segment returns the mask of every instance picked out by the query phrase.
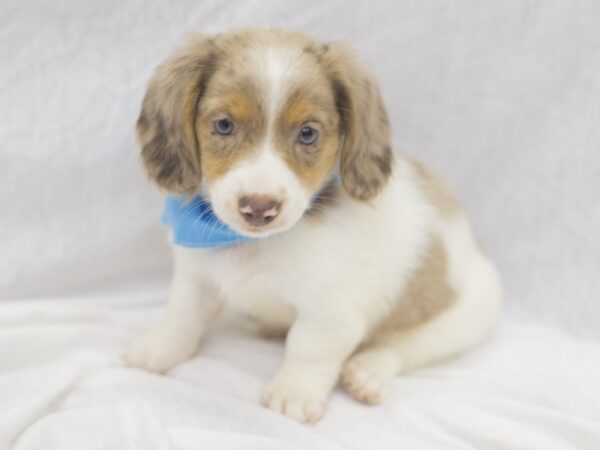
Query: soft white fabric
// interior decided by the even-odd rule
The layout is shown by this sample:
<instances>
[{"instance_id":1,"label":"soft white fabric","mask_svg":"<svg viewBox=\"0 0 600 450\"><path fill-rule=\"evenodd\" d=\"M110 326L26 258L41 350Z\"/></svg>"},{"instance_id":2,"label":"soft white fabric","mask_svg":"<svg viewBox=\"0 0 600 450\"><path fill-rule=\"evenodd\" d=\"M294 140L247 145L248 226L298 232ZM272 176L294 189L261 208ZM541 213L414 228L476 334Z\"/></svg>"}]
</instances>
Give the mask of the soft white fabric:
<instances>
[{"instance_id":1,"label":"soft white fabric","mask_svg":"<svg viewBox=\"0 0 600 450\"><path fill-rule=\"evenodd\" d=\"M147 1L143 0L43 1L3 0L0 4L0 299L0 449L55 449L410 448L598 448L600 444L600 343L600 209L597 202L600 189L600 4L596 1L341 1ZM153 68L182 42L185 31L212 33L242 25L274 25L305 31L324 39L350 41L379 78L392 122L396 150L410 153L428 162L456 188L472 218L477 235L502 271L511 315L482 349L457 361L399 378L393 398L380 409L360 406L338 391L323 422L311 429L257 407L258 393L281 359L282 347L231 331L211 338L198 358L164 378L119 367L117 355L132 336L150 325L164 296L171 261L159 221L162 197L145 179L136 154L133 128L147 81ZM102 295L111 285L133 284L127 296ZM576 341L566 333L597 339Z\"/></svg>"},{"instance_id":2,"label":"soft white fabric","mask_svg":"<svg viewBox=\"0 0 600 450\"><path fill-rule=\"evenodd\" d=\"M0 449L31 450L103 449L176 450L257 448L264 449L454 449L596 449L600 440L600 346L570 338L555 329L505 318L498 330L477 352L436 367L398 377L390 400L381 407L359 405L340 389L335 391L325 418L315 426L301 425L259 406L259 392L280 363L283 343L258 339L246 323L225 323L223 330L209 337L197 358L177 368L167 377L123 368L117 357L124 344L156 318L164 296L160 294L3 302L0 310Z\"/></svg>"}]
</instances>

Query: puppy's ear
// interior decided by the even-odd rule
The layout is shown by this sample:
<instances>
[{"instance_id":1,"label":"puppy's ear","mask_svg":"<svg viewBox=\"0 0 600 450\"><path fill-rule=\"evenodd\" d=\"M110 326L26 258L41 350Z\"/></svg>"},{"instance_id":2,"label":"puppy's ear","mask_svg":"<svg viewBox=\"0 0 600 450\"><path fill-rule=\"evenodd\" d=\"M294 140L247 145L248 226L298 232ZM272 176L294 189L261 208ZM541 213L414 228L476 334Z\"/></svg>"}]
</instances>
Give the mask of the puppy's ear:
<instances>
[{"instance_id":1,"label":"puppy's ear","mask_svg":"<svg viewBox=\"0 0 600 450\"><path fill-rule=\"evenodd\" d=\"M137 133L140 146L142 159L149 175L160 186L172 192L192 194L199 188L201 180L200 157L199 145L194 126L200 98L207 81L214 70L216 59L216 53L210 40L202 36L194 35L188 44L158 68L148 86L137 123Z\"/></svg>"},{"instance_id":2,"label":"puppy's ear","mask_svg":"<svg viewBox=\"0 0 600 450\"><path fill-rule=\"evenodd\" d=\"M330 78L336 101L336 106L341 117L342 139L340 161L340 169L343 186L349 195L359 200L367 201L374 197L385 185L392 171L393 155L390 145L390 135L388 117L377 85L373 78L355 58L351 50L342 44L331 44L323 47L320 59Z\"/></svg>"}]
</instances>

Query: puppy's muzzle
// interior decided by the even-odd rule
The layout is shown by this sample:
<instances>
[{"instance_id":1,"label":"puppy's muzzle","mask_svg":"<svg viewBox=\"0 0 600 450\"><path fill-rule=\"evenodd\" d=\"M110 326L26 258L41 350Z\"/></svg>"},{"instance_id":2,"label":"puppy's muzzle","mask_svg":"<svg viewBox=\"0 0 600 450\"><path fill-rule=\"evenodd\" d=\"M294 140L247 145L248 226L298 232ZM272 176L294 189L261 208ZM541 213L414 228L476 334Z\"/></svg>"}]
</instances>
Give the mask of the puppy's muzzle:
<instances>
[{"instance_id":1,"label":"puppy's muzzle","mask_svg":"<svg viewBox=\"0 0 600 450\"><path fill-rule=\"evenodd\" d=\"M239 208L239 212L247 223L255 227L260 227L268 224L274 220L280 212L281 206L281 202L274 198L262 195L251 195L241 197L238 202Z\"/></svg>"}]
</instances>

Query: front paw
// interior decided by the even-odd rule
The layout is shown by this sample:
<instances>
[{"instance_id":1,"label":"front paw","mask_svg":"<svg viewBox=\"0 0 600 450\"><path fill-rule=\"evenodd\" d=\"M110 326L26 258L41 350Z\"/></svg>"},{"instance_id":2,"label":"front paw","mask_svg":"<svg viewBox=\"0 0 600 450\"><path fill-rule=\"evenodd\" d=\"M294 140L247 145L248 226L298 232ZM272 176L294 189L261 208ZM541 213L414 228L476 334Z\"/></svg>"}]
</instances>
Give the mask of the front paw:
<instances>
[{"instance_id":1,"label":"front paw","mask_svg":"<svg viewBox=\"0 0 600 450\"><path fill-rule=\"evenodd\" d=\"M264 389L261 402L264 406L287 416L302 423L313 423L319 420L323 415L329 393L329 389L325 388L320 388L316 383L303 382L280 373Z\"/></svg>"},{"instance_id":2,"label":"front paw","mask_svg":"<svg viewBox=\"0 0 600 450\"><path fill-rule=\"evenodd\" d=\"M195 334L170 326L161 325L135 340L122 355L122 359L127 366L146 370L151 372L160 373L166 372L175 366L191 358L197 350L198 342L197 334Z\"/></svg>"}]
</instances>

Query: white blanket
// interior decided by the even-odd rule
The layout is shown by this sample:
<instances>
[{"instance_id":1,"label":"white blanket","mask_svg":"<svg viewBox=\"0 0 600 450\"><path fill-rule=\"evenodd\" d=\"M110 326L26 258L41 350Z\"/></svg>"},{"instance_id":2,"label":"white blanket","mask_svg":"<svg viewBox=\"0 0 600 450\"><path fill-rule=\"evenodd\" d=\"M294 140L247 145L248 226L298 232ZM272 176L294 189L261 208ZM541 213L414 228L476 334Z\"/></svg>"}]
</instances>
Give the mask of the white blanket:
<instances>
[{"instance_id":1,"label":"white blanket","mask_svg":"<svg viewBox=\"0 0 600 450\"><path fill-rule=\"evenodd\" d=\"M122 367L118 355L128 341L157 318L162 294L4 302L0 306L0 449L31 450L110 450L287 449L524 449L597 449L600 441L600 346L575 340L552 328L520 322L510 316L504 319L492 337L476 352L432 368L397 377L391 398L382 406L372 407L357 404L340 388L335 391L325 418L315 426L301 425L259 406L259 393L282 359L283 343L259 339L245 322L228 321L207 340L197 357L164 377Z\"/></svg>"}]
</instances>

